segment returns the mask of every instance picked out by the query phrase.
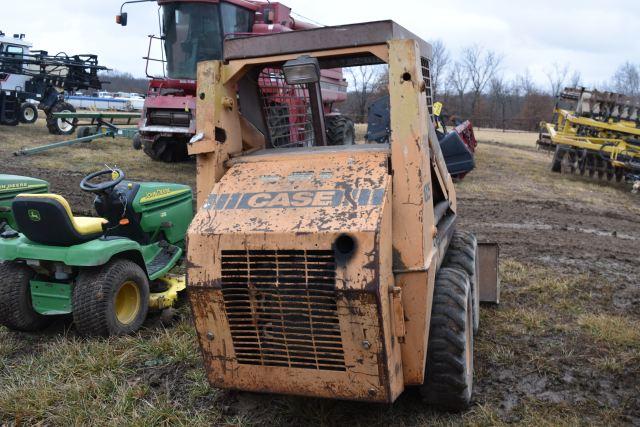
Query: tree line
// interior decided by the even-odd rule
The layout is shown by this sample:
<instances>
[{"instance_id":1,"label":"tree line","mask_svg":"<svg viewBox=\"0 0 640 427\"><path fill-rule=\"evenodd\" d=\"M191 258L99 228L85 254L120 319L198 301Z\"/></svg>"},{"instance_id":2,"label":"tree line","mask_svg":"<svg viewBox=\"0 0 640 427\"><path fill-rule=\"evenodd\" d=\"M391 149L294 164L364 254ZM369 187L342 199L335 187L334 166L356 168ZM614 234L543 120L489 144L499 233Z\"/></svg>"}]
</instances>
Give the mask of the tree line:
<instances>
[{"instance_id":1,"label":"tree line","mask_svg":"<svg viewBox=\"0 0 640 427\"><path fill-rule=\"evenodd\" d=\"M546 70L546 84L537 83L528 70L509 78L504 65L504 55L478 45L467 46L455 57L440 39L431 41L433 48L433 56L430 69L434 99L444 103L444 113L453 121L471 119L475 126L519 130L536 131L541 121L550 120L557 97L565 87L579 87L585 85L579 70L572 70L569 64L552 63ZM369 106L378 99L386 95L388 76L385 67L357 67L345 70L350 84L347 101L339 109L359 122L366 122ZM595 85L590 85L589 89L612 91L635 97L640 97L640 65L625 61L608 81Z\"/></svg>"},{"instance_id":2,"label":"tree line","mask_svg":"<svg viewBox=\"0 0 640 427\"><path fill-rule=\"evenodd\" d=\"M507 77L504 65L504 55L476 44L465 48L455 57L441 40L431 41L433 48L433 56L430 69L434 99L444 103L444 112L452 121L471 119L475 126L518 130L537 131L540 122L551 118L557 96L566 86L577 87L584 85L582 77L578 70L572 70L568 64L553 63L546 70L546 81L544 85L536 83L528 70L512 77ZM339 106L340 111L361 123L366 123L369 105L387 94L388 75L384 66L368 66L349 68L343 70L350 84L347 101ZM640 98L640 64L626 63L620 65L610 80L589 89L607 90ZM136 77L129 73L110 71L100 75L101 79L109 83L104 85L104 89L113 92L133 92L146 94L149 79Z\"/></svg>"}]
</instances>

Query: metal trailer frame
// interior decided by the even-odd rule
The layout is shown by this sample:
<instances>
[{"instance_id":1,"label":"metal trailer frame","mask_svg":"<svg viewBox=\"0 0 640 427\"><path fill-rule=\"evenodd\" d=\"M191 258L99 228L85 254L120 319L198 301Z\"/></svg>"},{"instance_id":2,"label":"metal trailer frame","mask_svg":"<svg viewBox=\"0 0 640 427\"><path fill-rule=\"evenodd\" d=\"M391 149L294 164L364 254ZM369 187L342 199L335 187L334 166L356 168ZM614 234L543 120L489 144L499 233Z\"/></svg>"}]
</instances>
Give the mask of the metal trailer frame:
<instances>
[{"instance_id":1,"label":"metal trailer frame","mask_svg":"<svg viewBox=\"0 0 640 427\"><path fill-rule=\"evenodd\" d=\"M597 174L599 178L615 179L619 182L626 180L632 184L640 181L640 128L635 127L635 123L622 121L618 122L605 122L586 117L581 117L570 111L557 108L555 123L541 123L542 137L538 144L555 148L552 171L561 172L565 169L582 174L593 176Z\"/></svg>"},{"instance_id":2,"label":"metal trailer frame","mask_svg":"<svg viewBox=\"0 0 640 427\"><path fill-rule=\"evenodd\" d=\"M95 140L109 137L113 138L117 137L121 137L133 139L138 132L137 127L121 127L124 126L135 126L140 118L140 115L136 113L104 113L82 112L80 113L54 113L53 117L57 119L70 119L75 122L75 120L86 120L78 124L83 126L79 128L77 138L53 143L31 148L25 148L13 153L16 156L27 156L78 144L91 142Z\"/></svg>"}]
</instances>

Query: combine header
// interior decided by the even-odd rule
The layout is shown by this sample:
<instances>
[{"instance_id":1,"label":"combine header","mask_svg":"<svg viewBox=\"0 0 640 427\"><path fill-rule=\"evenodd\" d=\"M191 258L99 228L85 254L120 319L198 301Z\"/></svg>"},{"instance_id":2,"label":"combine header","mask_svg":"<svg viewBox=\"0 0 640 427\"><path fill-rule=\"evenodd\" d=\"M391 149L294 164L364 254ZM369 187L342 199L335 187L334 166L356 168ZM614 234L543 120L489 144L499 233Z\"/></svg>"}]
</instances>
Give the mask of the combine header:
<instances>
[{"instance_id":1,"label":"combine header","mask_svg":"<svg viewBox=\"0 0 640 427\"><path fill-rule=\"evenodd\" d=\"M542 123L538 144L541 148L555 150L551 171L559 173L563 172L585 174L602 179L624 181L634 184L640 183L640 122L639 118L640 102L626 96L609 92L588 91L584 89L568 88L560 96L555 110L553 123Z\"/></svg>"}]
</instances>

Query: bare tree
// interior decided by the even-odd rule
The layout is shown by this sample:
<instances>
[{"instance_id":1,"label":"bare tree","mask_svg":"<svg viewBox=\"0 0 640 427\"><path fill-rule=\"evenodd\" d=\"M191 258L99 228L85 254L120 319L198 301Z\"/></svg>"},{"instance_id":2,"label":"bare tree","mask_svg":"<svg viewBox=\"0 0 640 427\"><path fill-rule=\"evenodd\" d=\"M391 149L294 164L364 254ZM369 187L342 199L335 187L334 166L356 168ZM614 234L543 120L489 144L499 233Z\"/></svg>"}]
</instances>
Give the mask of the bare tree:
<instances>
[{"instance_id":1,"label":"bare tree","mask_svg":"<svg viewBox=\"0 0 640 427\"><path fill-rule=\"evenodd\" d=\"M433 50L433 58L430 66L433 95L434 99L437 98L440 93L441 87L443 83L445 72L449 65L451 58L447 47L441 39L438 39L431 42Z\"/></svg>"},{"instance_id":2,"label":"bare tree","mask_svg":"<svg viewBox=\"0 0 640 427\"><path fill-rule=\"evenodd\" d=\"M459 99L460 109L460 114L464 116L464 98L470 83L470 76L466 73L465 68L460 62L456 62L453 67L449 75L448 81L455 91Z\"/></svg>"},{"instance_id":3,"label":"bare tree","mask_svg":"<svg viewBox=\"0 0 640 427\"><path fill-rule=\"evenodd\" d=\"M621 93L631 96L640 96L640 67L627 61L627 62L619 67L613 77L612 86L615 91Z\"/></svg>"},{"instance_id":4,"label":"bare tree","mask_svg":"<svg viewBox=\"0 0 640 427\"><path fill-rule=\"evenodd\" d=\"M564 88L567 78L569 71L569 65L560 66L558 63L554 63L552 69L547 71L546 74L550 85L551 93L552 97L557 97Z\"/></svg>"},{"instance_id":5,"label":"bare tree","mask_svg":"<svg viewBox=\"0 0 640 427\"><path fill-rule=\"evenodd\" d=\"M570 87L577 88L582 86L582 80L581 73L577 70L575 70L569 80Z\"/></svg>"},{"instance_id":6,"label":"bare tree","mask_svg":"<svg viewBox=\"0 0 640 427\"><path fill-rule=\"evenodd\" d=\"M498 116L501 116L500 125L504 131L506 128L506 112L509 90L508 85L502 75L496 75L491 80L489 84L489 95L494 105L494 120L497 120Z\"/></svg>"},{"instance_id":7,"label":"bare tree","mask_svg":"<svg viewBox=\"0 0 640 427\"><path fill-rule=\"evenodd\" d=\"M480 96L485 89L487 84L494 76L500 67L503 59L502 56L491 50L486 50L478 45L474 45L463 50L462 55L462 61L465 71L468 73L473 92L472 109L472 113L476 113L480 100Z\"/></svg>"},{"instance_id":8,"label":"bare tree","mask_svg":"<svg viewBox=\"0 0 640 427\"><path fill-rule=\"evenodd\" d=\"M537 92L537 88L529 69L526 69L524 73L516 77L516 95L519 96L521 91L525 97Z\"/></svg>"},{"instance_id":9,"label":"bare tree","mask_svg":"<svg viewBox=\"0 0 640 427\"><path fill-rule=\"evenodd\" d=\"M372 95L376 89L379 78L381 73L379 67L373 66L362 66L358 67L346 68L350 78L350 92L354 94L355 108L355 112L358 117L356 119L361 122L365 121L367 116L367 111Z\"/></svg>"}]
</instances>

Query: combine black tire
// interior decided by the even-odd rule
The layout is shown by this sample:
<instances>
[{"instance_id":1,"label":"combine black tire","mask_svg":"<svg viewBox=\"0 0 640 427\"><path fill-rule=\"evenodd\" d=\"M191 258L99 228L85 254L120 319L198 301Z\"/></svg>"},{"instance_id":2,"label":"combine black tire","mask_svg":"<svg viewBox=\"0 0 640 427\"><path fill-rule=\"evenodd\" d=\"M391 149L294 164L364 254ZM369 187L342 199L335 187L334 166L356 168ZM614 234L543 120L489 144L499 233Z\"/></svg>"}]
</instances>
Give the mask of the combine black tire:
<instances>
[{"instance_id":1,"label":"combine black tire","mask_svg":"<svg viewBox=\"0 0 640 427\"><path fill-rule=\"evenodd\" d=\"M479 275L478 254L478 245L476 237L471 232L456 231L453 236L448 250L445 256L443 266L461 269L466 272L469 278L472 293L473 321L473 327L474 335L478 333L480 317L480 305L479 286L478 279Z\"/></svg>"},{"instance_id":2,"label":"combine black tire","mask_svg":"<svg viewBox=\"0 0 640 427\"><path fill-rule=\"evenodd\" d=\"M135 150L141 150L143 147L143 143L142 138L139 132L137 132L134 136L132 140L132 145Z\"/></svg>"},{"instance_id":3,"label":"combine black tire","mask_svg":"<svg viewBox=\"0 0 640 427\"><path fill-rule=\"evenodd\" d=\"M47 112L47 127L50 133L56 135L70 135L74 133L76 129L78 121L77 119L67 120L69 119L57 119L52 116L53 113L69 112L73 113L77 112L74 106L66 102L58 102Z\"/></svg>"},{"instance_id":4,"label":"combine black tire","mask_svg":"<svg viewBox=\"0 0 640 427\"><path fill-rule=\"evenodd\" d=\"M292 144L292 139L290 125L290 115L288 106L276 103L272 103L268 109L267 114L267 122L269 130L269 136L271 148L282 148Z\"/></svg>"},{"instance_id":5,"label":"combine black tire","mask_svg":"<svg viewBox=\"0 0 640 427\"><path fill-rule=\"evenodd\" d=\"M173 140L170 138L158 138L156 141L144 139L142 144L144 153L153 160L166 163L176 163L183 162L189 159L187 144L185 141L179 140Z\"/></svg>"},{"instance_id":6,"label":"combine black tire","mask_svg":"<svg viewBox=\"0 0 640 427\"><path fill-rule=\"evenodd\" d=\"M2 282L0 285L0 323L10 329L25 332L34 332L42 330L51 323L52 318L38 314L33 308L31 300L30 282L35 276L35 272L28 267L20 264L8 262L4 263L0 262L0 275Z\"/></svg>"},{"instance_id":7,"label":"combine black tire","mask_svg":"<svg viewBox=\"0 0 640 427\"><path fill-rule=\"evenodd\" d=\"M462 270L444 267L437 273L434 292L426 367L425 381L421 388L421 394L429 404L445 410L458 411L468 408L471 401L473 385L473 339L471 290L467 274Z\"/></svg>"},{"instance_id":8,"label":"combine black tire","mask_svg":"<svg viewBox=\"0 0 640 427\"><path fill-rule=\"evenodd\" d=\"M348 145L355 145L355 126L353 121L345 116L339 115L337 116L330 116L326 118L325 124L327 136L327 144L331 146Z\"/></svg>"},{"instance_id":9,"label":"combine black tire","mask_svg":"<svg viewBox=\"0 0 640 427\"><path fill-rule=\"evenodd\" d=\"M81 271L77 279L73 294L73 319L79 334L86 336L117 336L126 335L136 332L142 325L148 313L149 293L149 284L145 272L136 264L127 260L114 260L100 268ZM129 315L130 320L124 323L118 318L117 298L125 287L137 293L138 303L134 305Z\"/></svg>"},{"instance_id":10,"label":"combine black tire","mask_svg":"<svg viewBox=\"0 0 640 427\"><path fill-rule=\"evenodd\" d=\"M28 102L26 102L21 105L19 119L21 123L27 124L31 124L37 121L38 117L38 111L37 107L33 104Z\"/></svg>"}]
</instances>

